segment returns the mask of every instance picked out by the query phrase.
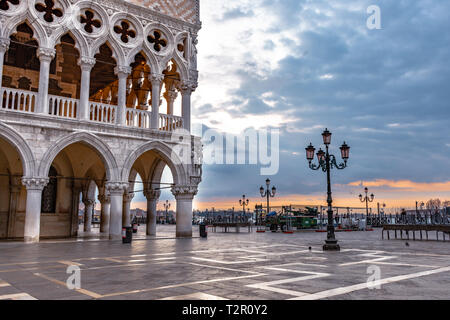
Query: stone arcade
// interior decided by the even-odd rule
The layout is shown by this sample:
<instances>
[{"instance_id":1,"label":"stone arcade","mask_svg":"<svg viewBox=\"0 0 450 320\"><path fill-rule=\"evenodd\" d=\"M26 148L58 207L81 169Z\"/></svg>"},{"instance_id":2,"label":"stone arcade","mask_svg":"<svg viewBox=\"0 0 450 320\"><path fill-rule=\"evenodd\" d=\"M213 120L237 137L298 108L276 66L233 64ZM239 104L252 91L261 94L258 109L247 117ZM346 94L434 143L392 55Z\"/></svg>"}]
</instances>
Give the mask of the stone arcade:
<instances>
[{"instance_id":1,"label":"stone arcade","mask_svg":"<svg viewBox=\"0 0 450 320\"><path fill-rule=\"evenodd\" d=\"M202 154L200 138L190 135L191 94L197 86L197 34L201 25L199 19L199 0L147 0L143 1L101 0L86 1L74 0L0 0L0 143L0 238L23 239L27 242L37 242L40 238L76 236L78 231L78 212L80 200L85 204L85 212L90 212L96 200L101 202L101 232L113 239L121 238L121 226L130 224L130 206L137 174L142 178L148 213L147 235L156 235L156 210L163 170L168 165L173 177L172 192L176 198L177 237L192 237L192 202L201 179L201 162ZM84 232L91 229L91 214L85 214ZM99 199L94 199L97 188Z\"/></svg>"}]
</instances>

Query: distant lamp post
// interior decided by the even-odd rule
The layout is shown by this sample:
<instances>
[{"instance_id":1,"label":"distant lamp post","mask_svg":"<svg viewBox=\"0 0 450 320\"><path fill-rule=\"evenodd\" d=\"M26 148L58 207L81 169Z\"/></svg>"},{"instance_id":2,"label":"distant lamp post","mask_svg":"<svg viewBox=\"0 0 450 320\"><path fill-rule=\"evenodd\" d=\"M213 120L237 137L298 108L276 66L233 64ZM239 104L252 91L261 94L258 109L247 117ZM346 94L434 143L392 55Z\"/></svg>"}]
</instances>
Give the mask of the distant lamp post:
<instances>
[{"instance_id":1,"label":"distant lamp post","mask_svg":"<svg viewBox=\"0 0 450 320\"><path fill-rule=\"evenodd\" d=\"M167 199L165 203L163 203L164 208L166 212L165 221L166 224L168 224L168 211L171 205Z\"/></svg>"},{"instance_id":2,"label":"distant lamp post","mask_svg":"<svg viewBox=\"0 0 450 320\"><path fill-rule=\"evenodd\" d=\"M270 192L270 179L266 179L266 191L262 185L260 188L260 193L262 198L266 197L267 199L267 214L271 213L270 212L270 204L269 206L270 197L274 197L276 193L276 188L277 187L273 186Z\"/></svg>"},{"instance_id":3,"label":"distant lamp post","mask_svg":"<svg viewBox=\"0 0 450 320\"><path fill-rule=\"evenodd\" d=\"M245 216L245 207L248 206L249 202L249 199L246 199L246 196L244 195L243 194L242 199L239 200L239 204L243 207L243 212Z\"/></svg>"},{"instance_id":4,"label":"distant lamp post","mask_svg":"<svg viewBox=\"0 0 450 320\"><path fill-rule=\"evenodd\" d=\"M332 198L331 187L331 180L330 175L331 169L336 169L341 170L347 167L347 161L349 158L350 147L344 142L340 149L342 158L345 163L338 164L334 155L329 154L329 147L331 140L332 133L327 129L322 133L323 141L326 148L324 152L321 148L317 153L318 165L312 163L316 150L311 143L306 149L306 157L309 163L310 170L318 170L320 169L327 174L327 200L328 208L327 212L328 216L327 235L327 239L323 248L324 251L340 251L340 246L336 243L338 242L335 237L335 230L333 220Z\"/></svg>"},{"instance_id":5,"label":"distant lamp post","mask_svg":"<svg viewBox=\"0 0 450 320\"><path fill-rule=\"evenodd\" d=\"M365 201L366 205L366 217L368 216L368 212L369 212L368 206L369 202L373 202L375 197L373 193L369 196L368 193L368 189L367 187L363 190L365 191L365 195L364 198L362 194L359 195L359 197L360 201L364 203Z\"/></svg>"}]
</instances>

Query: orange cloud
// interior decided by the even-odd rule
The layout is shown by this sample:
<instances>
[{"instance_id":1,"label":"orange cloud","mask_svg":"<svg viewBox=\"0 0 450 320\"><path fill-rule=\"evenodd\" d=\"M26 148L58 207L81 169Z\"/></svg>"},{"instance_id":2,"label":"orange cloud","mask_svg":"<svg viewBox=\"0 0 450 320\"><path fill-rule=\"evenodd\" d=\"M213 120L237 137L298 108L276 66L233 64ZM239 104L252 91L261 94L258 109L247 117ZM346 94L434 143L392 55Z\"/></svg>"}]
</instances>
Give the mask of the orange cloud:
<instances>
[{"instance_id":1,"label":"orange cloud","mask_svg":"<svg viewBox=\"0 0 450 320\"><path fill-rule=\"evenodd\" d=\"M362 185L366 187L386 187L403 191L416 192L450 192L450 181L445 182L429 183L423 183L415 182L408 180L399 180L397 181L393 180L381 179L377 179L372 181L362 181L352 182L347 185L350 186L360 186Z\"/></svg>"}]
</instances>

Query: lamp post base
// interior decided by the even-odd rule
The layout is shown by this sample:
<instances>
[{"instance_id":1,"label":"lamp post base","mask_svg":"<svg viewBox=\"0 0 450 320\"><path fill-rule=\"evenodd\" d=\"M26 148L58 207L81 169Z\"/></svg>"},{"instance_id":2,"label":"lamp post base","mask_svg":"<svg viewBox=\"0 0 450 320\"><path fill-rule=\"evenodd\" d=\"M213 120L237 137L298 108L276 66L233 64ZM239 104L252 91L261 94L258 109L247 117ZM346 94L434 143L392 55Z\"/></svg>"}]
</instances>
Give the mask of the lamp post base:
<instances>
[{"instance_id":1,"label":"lamp post base","mask_svg":"<svg viewBox=\"0 0 450 320\"><path fill-rule=\"evenodd\" d=\"M336 240L332 241L328 241L327 239L326 244L323 245L323 251L340 251L340 247Z\"/></svg>"}]
</instances>

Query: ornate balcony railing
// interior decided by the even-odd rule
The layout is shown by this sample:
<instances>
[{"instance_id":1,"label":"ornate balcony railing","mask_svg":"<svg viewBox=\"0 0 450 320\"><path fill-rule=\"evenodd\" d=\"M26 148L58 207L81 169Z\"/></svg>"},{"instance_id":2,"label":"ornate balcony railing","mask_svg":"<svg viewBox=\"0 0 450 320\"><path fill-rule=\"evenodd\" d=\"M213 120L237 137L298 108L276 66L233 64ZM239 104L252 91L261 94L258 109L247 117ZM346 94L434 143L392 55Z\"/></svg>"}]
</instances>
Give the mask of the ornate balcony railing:
<instances>
[{"instance_id":1,"label":"ornate balcony railing","mask_svg":"<svg viewBox=\"0 0 450 320\"><path fill-rule=\"evenodd\" d=\"M49 106L49 114L54 116L66 118L77 118L77 109L79 106L79 100L70 98L50 95L48 96Z\"/></svg>"},{"instance_id":2,"label":"ornate balcony railing","mask_svg":"<svg viewBox=\"0 0 450 320\"><path fill-rule=\"evenodd\" d=\"M150 111L135 109L127 108L126 113L126 124L127 126L136 127L147 129L151 128L150 127L151 121L151 113Z\"/></svg>"},{"instance_id":3,"label":"ornate balcony railing","mask_svg":"<svg viewBox=\"0 0 450 320\"><path fill-rule=\"evenodd\" d=\"M30 113L35 112L35 109L38 93L34 92L17 89L2 87L0 93L1 91L0 98L0 109L15 110L15 111L30 112Z\"/></svg>"},{"instance_id":4,"label":"ornate balcony railing","mask_svg":"<svg viewBox=\"0 0 450 320\"><path fill-rule=\"evenodd\" d=\"M93 121L114 124L116 121L117 106L106 104L95 102L90 102L90 120Z\"/></svg>"},{"instance_id":5,"label":"ornate balcony railing","mask_svg":"<svg viewBox=\"0 0 450 320\"><path fill-rule=\"evenodd\" d=\"M37 113L37 109L38 93L30 91L12 88L0 87L0 110L8 110L20 112ZM48 95L48 115L56 117L65 118L76 119L78 114L78 108L80 108L80 100L76 99L52 95ZM89 121L113 124L117 123L118 117L118 110L117 106L97 102L89 101ZM125 115L125 125L145 129L151 129L151 117L152 113L150 111L127 108ZM168 132L173 131L179 128L183 128L184 122L182 117L171 115L159 114L159 130Z\"/></svg>"},{"instance_id":6,"label":"ornate balcony railing","mask_svg":"<svg viewBox=\"0 0 450 320\"><path fill-rule=\"evenodd\" d=\"M161 114L159 115L160 119L160 125L159 123L160 130L165 131L173 131L179 128L183 128L183 118L181 117L171 115Z\"/></svg>"}]
</instances>

